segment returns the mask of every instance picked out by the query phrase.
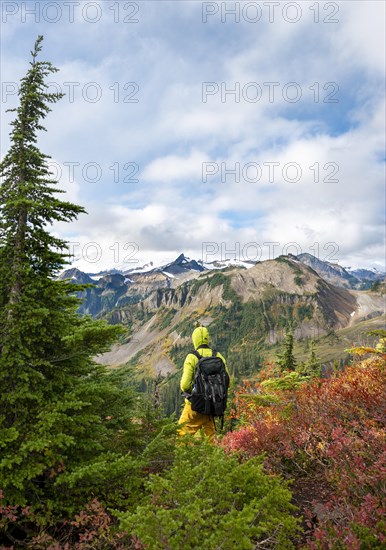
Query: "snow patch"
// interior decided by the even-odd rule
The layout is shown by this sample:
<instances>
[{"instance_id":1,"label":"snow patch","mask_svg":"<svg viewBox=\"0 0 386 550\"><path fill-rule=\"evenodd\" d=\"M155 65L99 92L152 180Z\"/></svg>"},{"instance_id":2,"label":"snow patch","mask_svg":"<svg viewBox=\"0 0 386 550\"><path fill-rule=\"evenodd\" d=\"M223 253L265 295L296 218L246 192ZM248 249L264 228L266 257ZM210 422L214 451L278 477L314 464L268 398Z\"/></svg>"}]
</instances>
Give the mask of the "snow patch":
<instances>
[{"instance_id":1,"label":"snow patch","mask_svg":"<svg viewBox=\"0 0 386 550\"><path fill-rule=\"evenodd\" d=\"M167 277L175 279L176 277L172 274L165 271L162 271L162 274L166 275Z\"/></svg>"},{"instance_id":2,"label":"snow patch","mask_svg":"<svg viewBox=\"0 0 386 550\"><path fill-rule=\"evenodd\" d=\"M234 259L216 260L212 262L203 262L202 264L206 269L211 270L216 270L214 269L220 270L229 267L244 267L248 269L256 265L255 262L251 262L239 260L235 258Z\"/></svg>"},{"instance_id":3,"label":"snow patch","mask_svg":"<svg viewBox=\"0 0 386 550\"><path fill-rule=\"evenodd\" d=\"M99 281L103 276L104 275L89 275L90 278L95 281Z\"/></svg>"}]
</instances>

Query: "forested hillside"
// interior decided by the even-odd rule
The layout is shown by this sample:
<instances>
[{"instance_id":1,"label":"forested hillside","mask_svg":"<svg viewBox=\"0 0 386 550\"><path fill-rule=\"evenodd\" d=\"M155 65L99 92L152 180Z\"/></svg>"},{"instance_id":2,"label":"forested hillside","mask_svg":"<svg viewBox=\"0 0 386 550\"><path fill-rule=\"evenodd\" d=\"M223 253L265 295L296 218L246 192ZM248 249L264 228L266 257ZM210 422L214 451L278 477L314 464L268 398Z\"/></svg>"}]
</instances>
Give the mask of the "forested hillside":
<instances>
[{"instance_id":1,"label":"forested hillside","mask_svg":"<svg viewBox=\"0 0 386 550\"><path fill-rule=\"evenodd\" d=\"M335 338L338 328L347 329L358 302L353 294L324 282L314 271L285 256L249 269L203 275L180 286L151 293L143 303L113 310L108 321L77 313L81 302L73 295L87 288L59 278L68 258L67 243L48 232L51 221L72 222L83 208L59 198L60 190L48 170L47 157L36 147L42 122L61 94L49 93L46 81L56 70L49 62L41 61L42 37L37 38L29 69L22 81L11 134L11 146L0 166L0 383L0 547L61 550L158 549L351 549L384 548L386 543L385 502L386 441L385 410L386 370L386 331L377 330L363 338L374 344L345 351L350 363L323 368L324 362L311 338L316 323L325 338ZM211 445L203 438L180 438L172 410L178 411L178 369L190 344L192 323L206 320L217 346L226 349L233 382L224 430ZM117 369L107 361L141 334L154 336ZM305 359L298 357L296 338L308 336ZM261 356L272 345L272 358ZM109 350L120 337L119 348ZM106 365L95 361L102 356Z\"/></svg>"}]
</instances>

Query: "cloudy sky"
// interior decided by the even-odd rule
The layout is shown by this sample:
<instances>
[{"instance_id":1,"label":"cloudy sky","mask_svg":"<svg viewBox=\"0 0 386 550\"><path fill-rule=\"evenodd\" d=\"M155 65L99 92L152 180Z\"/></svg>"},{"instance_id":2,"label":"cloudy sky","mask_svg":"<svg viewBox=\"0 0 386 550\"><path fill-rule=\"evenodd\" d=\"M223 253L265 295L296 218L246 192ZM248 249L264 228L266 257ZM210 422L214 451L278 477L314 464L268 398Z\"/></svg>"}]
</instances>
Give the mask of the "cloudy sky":
<instances>
[{"instance_id":1,"label":"cloudy sky","mask_svg":"<svg viewBox=\"0 0 386 550\"><path fill-rule=\"evenodd\" d=\"M181 252L210 262L213 258L264 259L283 253L310 252L323 260L336 261L345 266L384 269L385 163L385 3L381 1L216 2L186 1L2 1L1 6L1 156L8 150L10 113L3 113L17 104L17 86L28 67L29 53L38 34L45 35L41 60L50 60L60 71L49 78L50 89L67 93L46 119L47 132L38 137L40 150L52 156L52 169L71 199L88 210L76 223L55 226L52 230L69 241L80 266L91 272L108 265L126 264L128 268L147 260L171 259Z\"/></svg>"}]
</instances>

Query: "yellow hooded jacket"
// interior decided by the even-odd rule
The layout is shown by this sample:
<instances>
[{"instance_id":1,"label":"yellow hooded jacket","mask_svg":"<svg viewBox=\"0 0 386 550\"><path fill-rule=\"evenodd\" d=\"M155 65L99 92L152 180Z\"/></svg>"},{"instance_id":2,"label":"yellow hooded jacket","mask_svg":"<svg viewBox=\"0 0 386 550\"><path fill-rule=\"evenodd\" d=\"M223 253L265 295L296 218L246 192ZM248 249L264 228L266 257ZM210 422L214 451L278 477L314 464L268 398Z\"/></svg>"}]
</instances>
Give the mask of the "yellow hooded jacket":
<instances>
[{"instance_id":1,"label":"yellow hooded jacket","mask_svg":"<svg viewBox=\"0 0 386 550\"><path fill-rule=\"evenodd\" d=\"M180 384L181 390L184 392L191 393L193 386L196 367L199 359L193 354L189 353L185 360L183 368L183 373ZM197 350L203 356L212 356L212 350L209 346L209 335L207 327L198 327L193 331L192 338L194 349ZM225 367L229 375L226 364L225 358L217 351L217 356L221 358L224 362Z\"/></svg>"}]
</instances>

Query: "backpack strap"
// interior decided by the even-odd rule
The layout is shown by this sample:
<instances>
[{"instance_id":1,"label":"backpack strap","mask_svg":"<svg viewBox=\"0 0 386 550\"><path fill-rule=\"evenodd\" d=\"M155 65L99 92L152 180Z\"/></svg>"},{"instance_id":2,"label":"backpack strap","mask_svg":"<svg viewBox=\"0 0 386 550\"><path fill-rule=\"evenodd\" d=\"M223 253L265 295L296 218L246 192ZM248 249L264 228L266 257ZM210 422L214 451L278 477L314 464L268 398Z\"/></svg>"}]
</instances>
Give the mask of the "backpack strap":
<instances>
[{"instance_id":1,"label":"backpack strap","mask_svg":"<svg viewBox=\"0 0 386 550\"><path fill-rule=\"evenodd\" d=\"M203 356L197 351L199 350L193 350L195 351L190 352L194 355L199 359L201 359ZM217 351L213 349L212 351L212 355L213 357L217 356Z\"/></svg>"}]
</instances>

